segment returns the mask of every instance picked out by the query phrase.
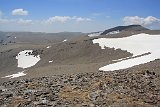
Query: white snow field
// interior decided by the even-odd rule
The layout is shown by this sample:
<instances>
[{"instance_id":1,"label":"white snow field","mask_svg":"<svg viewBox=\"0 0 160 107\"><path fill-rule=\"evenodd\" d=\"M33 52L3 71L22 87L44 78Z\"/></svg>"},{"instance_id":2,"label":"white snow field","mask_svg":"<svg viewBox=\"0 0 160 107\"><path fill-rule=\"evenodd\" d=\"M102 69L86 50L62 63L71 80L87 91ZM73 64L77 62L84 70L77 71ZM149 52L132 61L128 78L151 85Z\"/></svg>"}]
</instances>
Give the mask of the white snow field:
<instances>
[{"instance_id":1,"label":"white snow field","mask_svg":"<svg viewBox=\"0 0 160 107\"><path fill-rule=\"evenodd\" d=\"M102 32L98 32L90 34L87 36L92 37L99 36Z\"/></svg>"},{"instance_id":2,"label":"white snow field","mask_svg":"<svg viewBox=\"0 0 160 107\"><path fill-rule=\"evenodd\" d=\"M16 78L21 76L25 76L26 74L25 75L24 71L20 72L19 72L15 74L9 75L1 78L10 78L8 79Z\"/></svg>"},{"instance_id":3,"label":"white snow field","mask_svg":"<svg viewBox=\"0 0 160 107\"><path fill-rule=\"evenodd\" d=\"M26 68L33 66L39 61L40 61L40 55L35 56L28 53L32 53L34 51L32 50L26 50L19 52L17 57L16 55L16 59L18 60L18 67L25 69Z\"/></svg>"},{"instance_id":4,"label":"white snow field","mask_svg":"<svg viewBox=\"0 0 160 107\"><path fill-rule=\"evenodd\" d=\"M126 50L134 55L131 57L133 57L147 53L151 53L146 55L143 56L130 59L128 59L122 58L125 60L119 59L120 62L115 63L107 65L103 67L99 68L99 70L106 71L112 71L117 70L124 69L135 66L136 65L143 64L160 58L160 35L152 35L141 33L142 34L133 35L129 37L119 38L104 38L94 39L93 42L94 44L98 43L101 48L101 49L105 49L105 47L108 47L117 49Z\"/></svg>"}]
</instances>

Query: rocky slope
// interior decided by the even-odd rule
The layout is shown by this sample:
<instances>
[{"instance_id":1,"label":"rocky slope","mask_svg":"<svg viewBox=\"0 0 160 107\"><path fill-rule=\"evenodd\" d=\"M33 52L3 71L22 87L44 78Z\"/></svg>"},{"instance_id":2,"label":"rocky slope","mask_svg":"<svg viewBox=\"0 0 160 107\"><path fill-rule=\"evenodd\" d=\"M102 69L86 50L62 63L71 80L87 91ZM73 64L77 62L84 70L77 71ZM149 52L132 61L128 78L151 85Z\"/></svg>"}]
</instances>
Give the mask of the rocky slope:
<instances>
[{"instance_id":1,"label":"rocky slope","mask_svg":"<svg viewBox=\"0 0 160 107\"><path fill-rule=\"evenodd\" d=\"M24 70L20 68L17 68L17 61L16 57L19 52L23 50L40 50L44 52L40 54L41 60L34 66L26 70L29 74L30 72L32 77L33 74L37 75L38 74L47 75L51 74L51 70L53 74L61 74L65 73L66 74L82 72L87 71L97 71L99 67L100 67L108 63L112 60L114 60L125 57L131 56L130 52L120 50L120 49L115 50L114 48L106 48L105 50L101 50L101 49L98 44L94 44L92 43L92 39L88 38L89 39L81 40L77 40L62 42L46 44L39 45L29 44L24 44L26 43L20 44L14 44L0 47L3 51L0 54L0 77L2 77L13 74ZM49 61L53 61L54 62L50 63L49 62ZM51 47L49 48L45 48L49 46Z\"/></svg>"},{"instance_id":2,"label":"rocky slope","mask_svg":"<svg viewBox=\"0 0 160 107\"><path fill-rule=\"evenodd\" d=\"M63 107L105 107L109 106L116 107L154 107L158 107L160 104L160 75L159 75L152 71L146 70L137 71L131 72L128 70L124 71L107 72L89 73L84 73L72 75L57 75L50 77L43 77L28 79L24 79L12 81L5 82L0 85L0 106L5 107Z\"/></svg>"},{"instance_id":3,"label":"rocky slope","mask_svg":"<svg viewBox=\"0 0 160 107\"><path fill-rule=\"evenodd\" d=\"M160 34L160 31L148 30L138 25L133 25L126 27L117 27L113 29L109 29L112 31L117 30L121 31L119 33L106 35L101 35L97 37L89 37L85 35L81 36L76 36L76 38L71 38L76 34L65 33L65 37L63 33L58 36L60 37L52 37L52 34L46 34L47 36L43 33L13 33L7 33L8 36L0 36L7 41L13 38L13 39L18 40L14 43L7 43L7 45L3 45L3 42L0 46L0 106L5 107L49 107L47 106L56 107L105 107L109 106L114 107L159 107L160 103L160 60L157 59L148 63L135 66L124 70L120 70L111 72L107 72L97 71L101 67L113 63L118 59L129 57L133 55L125 50L118 49L105 47L105 49L100 48L99 44L93 44L92 40L98 38L119 38L126 37L130 36L134 34L144 33L151 34ZM24 69L17 67L17 61L16 57L19 52L24 50L33 50L35 56L40 55L41 60L34 66ZM15 74L24 71L27 75L20 77L11 79L9 78L2 78L8 75Z\"/></svg>"},{"instance_id":4,"label":"rocky slope","mask_svg":"<svg viewBox=\"0 0 160 107\"><path fill-rule=\"evenodd\" d=\"M78 37L84 35L84 33L78 32L68 32L52 33L36 32L0 32L0 45L7 45L9 43L26 43L37 44L52 43L63 41L65 39L69 39Z\"/></svg>"}]
</instances>

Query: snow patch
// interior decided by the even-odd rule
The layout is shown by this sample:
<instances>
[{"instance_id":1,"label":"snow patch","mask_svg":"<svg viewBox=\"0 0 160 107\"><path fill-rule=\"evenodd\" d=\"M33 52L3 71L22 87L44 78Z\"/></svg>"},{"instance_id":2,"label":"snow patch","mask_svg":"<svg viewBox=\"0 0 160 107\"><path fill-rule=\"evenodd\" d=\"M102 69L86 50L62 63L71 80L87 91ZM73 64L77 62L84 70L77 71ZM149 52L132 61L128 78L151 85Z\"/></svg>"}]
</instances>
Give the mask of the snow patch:
<instances>
[{"instance_id":1,"label":"snow patch","mask_svg":"<svg viewBox=\"0 0 160 107\"><path fill-rule=\"evenodd\" d=\"M61 42L66 42L68 40L66 39Z\"/></svg>"},{"instance_id":2,"label":"snow patch","mask_svg":"<svg viewBox=\"0 0 160 107\"><path fill-rule=\"evenodd\" d=\"M92 33L87 36L91 37L100 36L100 34L103 32L94 32L96 33Z\"/></svg>"},{"instance_id":3,"label":"snow patch","mask_svg":"<svg viewBox=\"0 0 160 107\"><path fill-rule=\"evenodd\" d=\"M116 70L128 68L133 66L146 63L160 58L160 48L159 50L160 44L160 35L151 35L142 33L142 34L133 35L129 37L119 38L104 38L94 39L93 42L94 44L98 43L101 48L101 49L105 49L105 47L108 47L117 49L119 48L123 50L126 50L134 55L131 57L134 57L136 58L128 59L126 58L128 57L121 59L117 59L121 61L119 62L107 65L103 67L99 68L99 70L107 71L111 71ZM144 56L140 56L138 55L142 55L146 53L151 53ZM136 57L135 57L136 56L138 56L140 57Z\"/></svg>"},{"instance_id":4,"label":"snow patch","mask_svg":"<svg viewBox=\"0 0 160 107\"><path fill-rule=\"evenodd\" d=\"M99 68L99 70L104 71L112 71L117 70L124 69L135 66L136 65L138 65L146 63L152 61L152 58L154 61L154 57L151 53L150 55L147 55L135 58L121 61L116 63L110 64L106 66Z\"/></svg>"},{"instance_id":5,"label":"snow patch","mask_svg":"<svg viewBox=\"0 0 160 107\"><path fill-rule=\"evenodd\" d=\"M48 62L51 63L54 61L52 60L50 61Z\"/></svg>"},{"instance_id":6,"label":"snow patch","mask_svg":"<svg viewBox=\"0 0 160 107\"><path fill-rule=\"evenodd\" d=\"M35 56L31 54L33 51L34 50L25 50L20 52L19 52L17 56L16 57L17 61L18 59L18 67L25 69L26 68L33 66L39 61L40 61L40 55Z\"/></svg>"},{"instance_id":7,"label":"snow patch","mask_svg":"<svg viewBox=\"0 0 160 107\"><path fill-rule=\"evenodd\" d=\"M13 37L16 39L18 37Z\"/></svg>"},{"instance_id":8,"label":"snow patch","mask_svg":"<svg viewBox=\"0 0 160 107\"><path fill-rule=\"evenodd\" d=\"M10 78L8 79L16 78L21 76L25 76L26 74L25 75L24 71L20 72L19 72L15 74L9 75L1 78Z\"/></svg>"},{"instance_id":9,"label":"snow patch","mask_svg":"<svg viewBox=\"0 0 160 107\"><path fill-rule=\"evenodd\" d=\"M116 34L120 33L120 32L118 29L117 31L113 31L106 34L107 35L108 35L111 34L109 35Z\"/></svg>"},{"instance_id":10,"label":"snow patch","mask_svg":"<svg viewBox=\"0 0 160 107\"><path fill-rule=\"evenodd\" d=\"M52 47L50 46L45 47L48 49Z\"/></svg>"}]
</instances>

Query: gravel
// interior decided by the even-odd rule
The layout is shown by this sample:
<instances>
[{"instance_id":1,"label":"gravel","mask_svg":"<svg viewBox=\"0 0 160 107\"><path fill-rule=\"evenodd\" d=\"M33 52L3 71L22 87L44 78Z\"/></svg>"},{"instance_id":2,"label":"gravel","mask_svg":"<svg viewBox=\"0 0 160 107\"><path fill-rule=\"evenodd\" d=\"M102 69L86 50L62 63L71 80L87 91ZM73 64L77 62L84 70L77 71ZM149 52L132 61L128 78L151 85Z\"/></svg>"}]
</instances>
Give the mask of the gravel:
<instances>
[{"instance_id":1,"label":"gravel","mask_svg":"<svg viewBox=\"0 0 160 107\"><path fill-rule=\"evenodd\" d=\"M139 107L143 106L144 107L159 107L160 103L160 76L153 71L145 70L131 72L126 70L126 71L103 72L93 73L82 73L71 75L58 75L50 77L43 77L28 79L24 79L5 82L0 85L0 106L3 107L108 107L106 106L115 107L132 107L134 106Z\"/></svg>"}]
</instances>

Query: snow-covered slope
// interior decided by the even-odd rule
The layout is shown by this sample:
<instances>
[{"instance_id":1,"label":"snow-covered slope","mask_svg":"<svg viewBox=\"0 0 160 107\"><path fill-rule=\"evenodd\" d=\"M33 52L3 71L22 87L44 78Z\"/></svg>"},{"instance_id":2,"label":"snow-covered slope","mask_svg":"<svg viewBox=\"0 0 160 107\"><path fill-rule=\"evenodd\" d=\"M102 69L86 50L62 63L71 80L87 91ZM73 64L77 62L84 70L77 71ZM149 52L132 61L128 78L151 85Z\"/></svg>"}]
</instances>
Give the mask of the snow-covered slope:
<instances>
[{"instance_id":1,"label":"snow-covered slope","mask_svg":"<svg viewBox=\"0 0 160 107\"><path fill-rule=\"evenodd\" d=\"M160 58L160 48L159 50L160 44L160 35L151 35L142 33L142 34L133 35L129 37L121 38L104 38L94 39L93 41L94 45L96 43L98 43L101 48L101 49L105 49L105 47L108 47L118 49L126 50L131 53L133 54L133 58L135 56L142 55L147 53L151 53L144 56L136 57L137 58L128 59L115 63L108 65L105 66L100 68L99 70L107 71L111 71L116 70L128 68L133 66L149 62Z\"/></svg>"}]
</instances>

